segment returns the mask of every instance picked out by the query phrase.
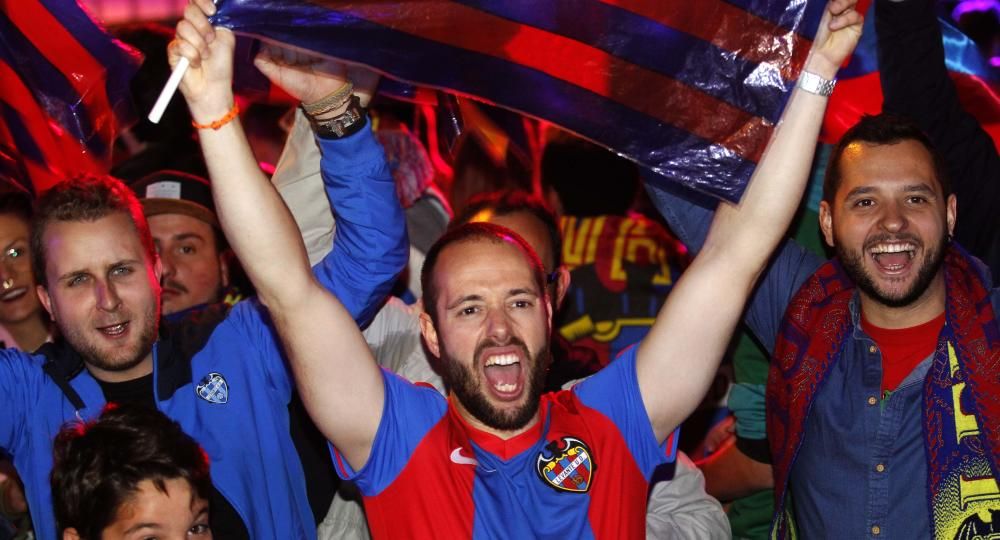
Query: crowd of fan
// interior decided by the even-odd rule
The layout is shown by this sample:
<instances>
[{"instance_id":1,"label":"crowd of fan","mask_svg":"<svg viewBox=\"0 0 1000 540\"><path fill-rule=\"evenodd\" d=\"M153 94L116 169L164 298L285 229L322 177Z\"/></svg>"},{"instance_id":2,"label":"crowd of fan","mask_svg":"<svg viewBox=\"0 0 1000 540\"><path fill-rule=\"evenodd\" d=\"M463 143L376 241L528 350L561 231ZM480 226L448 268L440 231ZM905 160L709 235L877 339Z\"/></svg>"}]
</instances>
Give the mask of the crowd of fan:
<instances>
[{"instance_id":1,"label":"crowd of fan","mask_svg":"<svg viewBox=\"0 0 1000 540\"><path fill-rule=\"evenodd\" d=\"M37 198L27 191L13 155L0 162L0 411L0 538L194 538L543 537L753 538L898 537L985 538L999 534L1000 396L1000 296L988 277L1000 269L1000 161L993 141L961 106L944 65L932 0L875 0L884 114L864 119L812 164L826 93L805 83L796 89L741 204L712 206L695 194L643 185L641 169L612 152L554 128L543 130L540 154L494 141L469 125L452 149L427 148L418 109L373 94L377 80L324 59L334 77L320 77L289 51L263 50L256 65L304 107L257 104L215 126L234 107L231 33L209 27L210 0L194 0L175 30L150 24L120 30L119 37L143 50L147 59L131 87L139 108L148 108L180 56L193 64L160 127L143 121L121 133L112 175L73 177ZM857 42L861 21L850 0L833 0L804 69L829 80ZM801 209L790 241L784 238L805 190L823 193ZM825 179L805 185L812 168L826 169Z\"/></svg>"}]
</instances>

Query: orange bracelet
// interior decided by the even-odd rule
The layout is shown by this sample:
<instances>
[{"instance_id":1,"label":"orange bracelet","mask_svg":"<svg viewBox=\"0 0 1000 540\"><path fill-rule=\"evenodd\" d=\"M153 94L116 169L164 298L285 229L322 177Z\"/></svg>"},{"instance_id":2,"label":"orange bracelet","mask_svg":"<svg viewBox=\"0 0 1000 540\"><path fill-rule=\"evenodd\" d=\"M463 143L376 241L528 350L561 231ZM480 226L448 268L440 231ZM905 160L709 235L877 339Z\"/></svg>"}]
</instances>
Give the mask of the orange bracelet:
<instances>
[{"instance_id":1,"label":"orange bracelet","mask_svg":"<svg viewBox=\"0 0 1000 540\"><path fill-rule=\"evenodd\" d=\"M208 124L200 124L193 120L191 123L194 128L199 129L208 129L217 130L219 129L231 121L239 114L240 110L238 104L234 100L234 105L226 115Z\"/></svg>"}]
</instances>

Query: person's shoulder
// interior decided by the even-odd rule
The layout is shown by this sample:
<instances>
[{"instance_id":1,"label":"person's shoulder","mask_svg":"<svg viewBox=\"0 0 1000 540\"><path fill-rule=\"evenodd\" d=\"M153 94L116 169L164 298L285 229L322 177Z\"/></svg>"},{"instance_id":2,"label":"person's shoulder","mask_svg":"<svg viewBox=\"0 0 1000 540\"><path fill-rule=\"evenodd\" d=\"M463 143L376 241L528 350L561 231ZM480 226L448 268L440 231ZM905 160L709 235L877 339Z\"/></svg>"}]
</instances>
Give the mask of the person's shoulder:
<instances>
[{"instance_id":1,"label":"person's shoulder","mask_svg":"<svg viewBox=\"0 0 1000 540\"><path fill-rule=\"evenodd\" d=\"M253 319L259 321L260 317L253 305L253 298L239 302L234 306L223 303L204 304L164 318L161 322L159 337L161 362L182 361L189 364L194 357L204 350L222 342L226 348L236 347L247 342L246 337L234 334L232 330L233 325L247 324L241 321Z\"/></svg>"},{"instance_id":2,"label":"person's shoulder","mask_svg":"<svg viewBox=\"0 0 1000 540\"><path fill-rule=\"evenodd\" d=\"M6 381L29 387L40 384L47 378L69 381L84 370L84 365L79 355L69 347L62 344L45 343L36 351L31 353L15 348L6 348L0 349L0 368Z\"/></svg>"},{"instance_id":3,"label":"person's shoulder","mask_svg":"<svg viewBox=\"0 0 1000 540\"><path fill-rule=\"evenodd\" d=\"M33 353L26 352L16 348L0 348L0 360L8 362L13 362L24 363L41 368L48 359L44 351L47 348L43 346L43 348Z\"/></svg>"},{"instance_id":4,"label":"person's shoulder","mask_svg":"<svg viewBox=\"0 0 1000 540\"><path fill-rule=\"evenodd\" d=\"M241 302L234 307L222 302L196 306L179 313L165 316L161 325L161 338L176 343L199 342L203 343L222 322L232 315L236 307L246 302Z\"/></svg>"}]
</instances>

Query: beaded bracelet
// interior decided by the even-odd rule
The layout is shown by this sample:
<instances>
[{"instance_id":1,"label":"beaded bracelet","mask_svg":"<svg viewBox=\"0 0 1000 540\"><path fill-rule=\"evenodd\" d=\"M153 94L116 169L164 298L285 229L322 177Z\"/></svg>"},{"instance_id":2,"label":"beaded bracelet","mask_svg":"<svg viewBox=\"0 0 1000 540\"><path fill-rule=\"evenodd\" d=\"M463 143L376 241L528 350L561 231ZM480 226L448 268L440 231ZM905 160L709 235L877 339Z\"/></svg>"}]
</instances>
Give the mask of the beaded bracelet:
<instances>
[{"instance_id":1,"label":"beaded bracelet","mask_svg":"<svg viewBox=\"0 0 1000 540\"><path fill-rule=\"evenodd\" d=\"M354 87L352 82L347 82L346 84L322 99L313 103L307 104L303 103L302 108L309 116L317 116L341 107L349 101L352 95Z\"/></svg>"},{"instance_id":2,"label":"beaded bracelet","mask_svg":"<svg viewBox=\"0 0 1000 540\"><path fill-rule=\"evenodd\" d=\"M208 124L200 124L193 120L191 121L192 126L199 130L204 129L208 129L217 130L230 122L238 115L240 111L238 104L235 101L233 106L227 114L220 118Z\"/></svg>"}]
</instances>

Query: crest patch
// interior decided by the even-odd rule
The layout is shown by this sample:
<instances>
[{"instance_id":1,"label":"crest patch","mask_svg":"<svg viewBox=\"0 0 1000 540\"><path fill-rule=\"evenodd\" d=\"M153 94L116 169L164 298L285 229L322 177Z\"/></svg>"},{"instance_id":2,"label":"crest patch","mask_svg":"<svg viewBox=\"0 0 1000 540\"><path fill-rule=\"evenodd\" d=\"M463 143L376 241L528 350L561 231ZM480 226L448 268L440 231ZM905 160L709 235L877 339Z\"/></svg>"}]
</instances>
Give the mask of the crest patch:
<instances>
[{"instance_id":1,"label":"crest patch","mask_svg":"<svg viewBox=\"0 0 1000 540\"><path fill-rule=\"evenodd\" d=\"M225 379L220 373L212 372L205 376L196 387L196 392L199 397L211 403L224 404L228 402L228 385Z\"/></svg>"},{"instance_id":2,"label":"crest patch","mask_svg":"<svg viewBox=\"0 0 1000 540\"><path fill-rule=\"evenodd\" d=\"M557 490L576 493L586 493L592 485L596 466L592 453L586 443L576 438L570 437L564 437L559 441L550 441L537 457L536 466L539 477L547 484Z\"/></svg>"}]
</instances>

